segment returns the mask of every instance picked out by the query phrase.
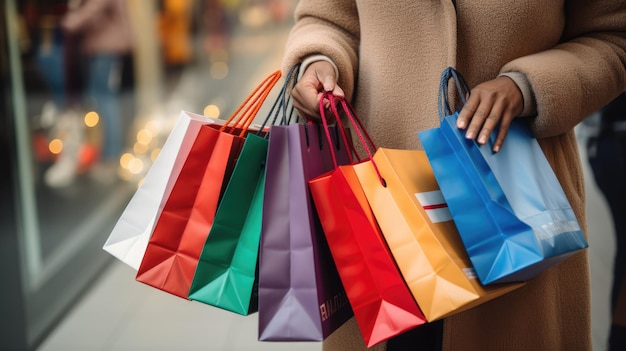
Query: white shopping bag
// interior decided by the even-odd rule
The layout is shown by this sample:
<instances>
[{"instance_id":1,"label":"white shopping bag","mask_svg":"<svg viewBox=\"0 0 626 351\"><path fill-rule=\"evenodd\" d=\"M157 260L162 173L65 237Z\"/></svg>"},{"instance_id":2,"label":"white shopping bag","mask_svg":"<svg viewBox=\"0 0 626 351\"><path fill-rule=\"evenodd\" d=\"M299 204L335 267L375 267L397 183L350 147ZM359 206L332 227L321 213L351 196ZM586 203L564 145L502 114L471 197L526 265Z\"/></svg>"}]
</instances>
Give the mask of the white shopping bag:
<instances>
[{"instance_id":1,"label":"white shopping bag","mask_svg":"<svg viewBox=\"0 0 626 351\"><path fill-rule=\"evenodd\" d=\"M135 193L120 217L104 245L103 249L121 261L138 270L154 227L156 220L159 216L185 161L202 125L223 125L223 121L182 111L176 123L158 156L148 172L144 180Z\"/></svg>"}]
</instances>

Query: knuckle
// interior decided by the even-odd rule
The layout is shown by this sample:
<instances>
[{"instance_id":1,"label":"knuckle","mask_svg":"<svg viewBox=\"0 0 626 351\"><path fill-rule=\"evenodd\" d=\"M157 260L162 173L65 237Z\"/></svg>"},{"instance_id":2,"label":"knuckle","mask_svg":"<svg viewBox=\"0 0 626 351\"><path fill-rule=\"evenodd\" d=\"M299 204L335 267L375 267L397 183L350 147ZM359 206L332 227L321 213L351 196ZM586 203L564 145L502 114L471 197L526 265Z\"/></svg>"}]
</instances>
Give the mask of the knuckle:
<instances>
[{"instance_id":1,"label":"knuckle","mask_svg":"<svg viewBox=\"0 0 626 351\"><path fill-rule=\"evenodd\" d=\"M464 109L472 113L475 113L477 108L477 106L475 104L471 103L469 101L465 104Z\"/></svg>"},{"instance_id":2,"label":"knuckle","mask_svg":"<svg viewBox=\"0 0 626 351\"><path fill-rule=\"evenodd\" d=\"M489 117L488 115L487 120L494 122L500 121L498 120L500 119L499 115L493 114L489 114Z\"/></svg>"},{"instance_id":3,"label":"knuckle","mask_svg":"<svg viewBox=\"0 0 626 351\"><path fill-rule=\"evenodd\" d=\"M476 111L474 115L482 119L483 119L488 115L483 111L479 110L477 111Z\"/></svg>"}]
</instances>

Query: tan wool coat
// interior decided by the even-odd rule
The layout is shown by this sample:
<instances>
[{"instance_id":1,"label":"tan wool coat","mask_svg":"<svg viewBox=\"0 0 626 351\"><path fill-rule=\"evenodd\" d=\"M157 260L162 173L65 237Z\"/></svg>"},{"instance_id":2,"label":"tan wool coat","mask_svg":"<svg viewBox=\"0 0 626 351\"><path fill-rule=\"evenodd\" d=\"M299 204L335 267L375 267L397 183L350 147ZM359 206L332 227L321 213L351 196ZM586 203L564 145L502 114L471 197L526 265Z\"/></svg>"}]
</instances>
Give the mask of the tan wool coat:
<instances>
[{"instance_id":1,"label":"tan wool coat","mask_svg":"<svg viewBox=\"0 0 626 351\"><path fill-rule=\"evenodd\" d=\"M563 187L582 226L586 228L583 176L573 128L582 120L626 89L626 2L614 0L415 0L411 1L325 0L302 0L296 10L296 23L287 42L283 66L284 70L312 55L324 55L332 60L339 69L339 82L377 144L382 147L412 149L421 148L416 132L438 126L437 97L440 74L446 66L456 67L465 77L471 87L507 72L518 72L524 79L515 82L525 91L525 107L533 106L532 125L540 144ZM445 319L443 349L452 351L521 350L591 350L590 301L590 284L587 252L583 250L529 281L526 286L508 295ZM346 351L364 349L363 343L353 320L325 340L324 349ZM384 342L374 349L385 349Z\"/></svg>"}]
</instances>

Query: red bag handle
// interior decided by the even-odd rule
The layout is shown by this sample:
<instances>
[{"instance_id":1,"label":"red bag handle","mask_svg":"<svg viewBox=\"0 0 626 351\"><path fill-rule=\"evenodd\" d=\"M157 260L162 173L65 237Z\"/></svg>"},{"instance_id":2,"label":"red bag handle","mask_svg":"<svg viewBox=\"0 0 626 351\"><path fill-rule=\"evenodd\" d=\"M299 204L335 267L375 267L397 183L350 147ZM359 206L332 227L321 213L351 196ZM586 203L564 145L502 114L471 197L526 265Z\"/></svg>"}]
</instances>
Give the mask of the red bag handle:
<instances>
[{"instance_id":1,"label":"red bag handle","mask_svg":"<svg viewBox=\"0 0 626 351\"><path fill-rule=\"evenodd\" d=\"M235 128L239 127L242 129L238 136L243 137L272 89L279 80L281 76L281 71L277 70L264 79L252 92L244 101L226 121L220 130L229 133L234 133ZM231 125L231 124L235 119L235 123Z\"/></svg>"},{"instance_id":2,"label":"red bag handle","mask_svg":"<svg viewBox=\"0 0 626 351\"><path fill-rule=\"evenodd\" d=\"M386 183L379 170L373 158L376 147L371 137L365 128L362 122L357 116L352 106L343 98L334 96L331 92L325 92L320 99L319 105L320 113L325 134L329 144L332 144L328 123L325 112L324 103L324 99L327 99L330 103L331 110L335 118L337 125L340 129L343 141L347 149L352 151L348 155L352 164L355 163L351 155L354 154L357 158L357 162L362 162L366 160L371 161L379 180L384 187L386 187ZM353 143L349 139L346 131L341 120L340 114L337 108L336 99L340 100L341 107L354 129L361 144L367 154L367 158L360 158ZM330 150L334 168L338 167L335 152L331 146Z\"/></svg>"}]
</instances>

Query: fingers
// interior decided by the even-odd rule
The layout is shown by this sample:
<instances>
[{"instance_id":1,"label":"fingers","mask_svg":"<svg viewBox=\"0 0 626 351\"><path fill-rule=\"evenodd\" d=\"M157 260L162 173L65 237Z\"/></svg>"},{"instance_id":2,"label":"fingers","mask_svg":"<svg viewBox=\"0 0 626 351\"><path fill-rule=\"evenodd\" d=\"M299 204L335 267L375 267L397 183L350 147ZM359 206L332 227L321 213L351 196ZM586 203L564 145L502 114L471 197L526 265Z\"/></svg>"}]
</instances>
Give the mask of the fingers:
<instances>
[{"instance_id":1,"label":"fingers","mask_svg":"<svg viewBox=\"0 0 626 351\"><path fill-rule=\"evenodd\" d=\"M498 152L501 148L503 144L510 125L514 118L522 112L523 106L523 98L519 89L515 83L510 79L506 77L500 77L493 80L480 84L474 88L466 103L459 114L457 121L457 127L461 129L465 129L465 136L469 139L474 139L481 145L486 144L493 132L497 130L497 134L492 148L494 152Z\"/></svg>"},{"instance_id":2,"label":"fingers","mask_svg":"<svg viewBox=\"0 0 626 351\"><path fill-rule=\"evenodd\" d=\"M319 104L318 106L319 99L323 93L321 82L318 81L315 76L305 74L302 77L293 89L291 93L293 100L293 104L302 117L319 117Z\"/></svg>"},{"instance_id":3,"label":"fingers","mask_svg":"<svg viewBox=\"0 0 626 351\"><path fill-rule=\"evenodd\" d=\"M336 83L336 74L334 68L329 62L323 61L317 61L308 66L306 70L292 91L293 104L301 116L308 119L320 119L319 106L319 102L325 92L331 92L336 96L343 98L345 95L342 89ZM326 109L329 107L329 101L325 100Z\"/></svg>"},{"instance_id":4,"label":"fingers","mask_svg":"<svg viewBox=\"0 0 626 351\"><path fill-rule=\"evenodd\" d=\"M508 114L503 115L502 121L499 128L498 133L493 146L493 152L499 152L503 144L507 134L510 126L513 120L516 116L510 113L506 113Z\"/></svg>"}]
</instances>

